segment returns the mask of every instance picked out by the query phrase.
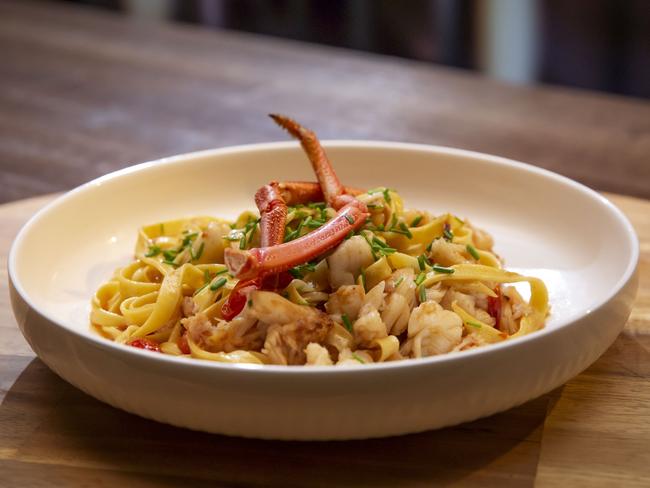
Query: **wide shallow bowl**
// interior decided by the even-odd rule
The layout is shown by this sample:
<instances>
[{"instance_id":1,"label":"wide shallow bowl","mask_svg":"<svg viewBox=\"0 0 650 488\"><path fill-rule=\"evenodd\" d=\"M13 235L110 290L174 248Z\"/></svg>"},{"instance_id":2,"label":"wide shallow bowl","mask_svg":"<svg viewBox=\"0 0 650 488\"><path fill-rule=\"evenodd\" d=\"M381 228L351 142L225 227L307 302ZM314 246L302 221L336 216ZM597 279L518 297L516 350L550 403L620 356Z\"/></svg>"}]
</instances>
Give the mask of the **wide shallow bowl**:
<instances>
[{"instance_id":1,"label":"wide shallow bowl","mask_svg":"<svg viewBox=\"0 0 650 488\"><path fill-rule=\"evenodd\" d=\"M175 217L206 214L234 218L241 210L254 208L253 195L257 187L271 180L313 179L306 158L296 143L259 144L194 153L142 164L104 176L64 195L34 216L16 237L8 261L13 309L21 330L34 351L58 375L99 400L138 415L179 426L216 433L274 439L352 439L403 434L452 425L508 409L559 386L594 362L612 343L628 318L637 286L638 243L632 227L622 213L600 195L568 179L534 167L493 156L446 148L398 143L335 141L324 144L343 182L360 187L391 186L400 192L407 206L465 216L491 232L508 268L542 278L549 288L552 311L545 329L525 337L457 354L348 368L232 365L162 355L116 344L97 335L89 326L90 299L98 285L132 257L138 226Z\"/></svg>"}]
</instances>

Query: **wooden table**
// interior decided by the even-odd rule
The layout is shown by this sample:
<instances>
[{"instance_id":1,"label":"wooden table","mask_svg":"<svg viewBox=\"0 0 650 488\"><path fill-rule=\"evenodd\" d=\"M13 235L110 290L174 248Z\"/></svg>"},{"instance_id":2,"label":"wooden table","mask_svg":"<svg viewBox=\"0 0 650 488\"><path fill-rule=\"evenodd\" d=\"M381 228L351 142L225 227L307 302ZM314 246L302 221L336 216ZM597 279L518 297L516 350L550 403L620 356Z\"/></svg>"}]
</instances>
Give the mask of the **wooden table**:
<instances>
[{"instance_id":1,"label":"wooden table","mask_svg":"<svg viewBox=\"0 0 650 488\"><path fill-rule=\"evenodd\" d=\"M323 138L373 138L444 144L500 154L552 169L600 189L650 198L650 105L646 102L568 90L506 86L468 74L401 60L233 33L204 31L195 28L147 25L68 6L6 1L0 3L0 203L69 188L90 178L137 161L203 148L284 138L264 116L267 111L284 111L315 128ZM631 319L613 346L592 367L556 391L494 417L439 431L382 440L327 443L267 442L195 433L144 420L101 404L56 377L32 353L17 329L7 299L6 253L19 226L52 196L34 198L0 205L0 486L111 485L226 485L428 485L649 486L650 477L650 201L610 195L634 223L642 243L641 288Z\"/></svg>"},{"instance_id":2,"label":"wooden table","mask_svg":"<svg viewBox=\"0 0 650 488\"><path fill-rule=\"evenodd\" d=\"M5 397L0 409L0 478L30 485L40 483L94 484L99 479L108 486L124 480L133 485L189 483L193 486L212 479L224 484L296 486L389 485L425 485L455 483L465 486L530 486L535 480L538 486L647 486L650 481L650 202L628 197L608 195L632 220L642 242L641 289L629 323L611 348L585 372L553 392L507 412L489 418L443 430L381 440L317 443L255 441L196 433L155 423L120 411L96 401L58 378L35 356L22 337L11 314L6 282L6 257L9 246L20 225L52 197L28 199L0 206L0 400Z\"/></svg>"}]
</instances>

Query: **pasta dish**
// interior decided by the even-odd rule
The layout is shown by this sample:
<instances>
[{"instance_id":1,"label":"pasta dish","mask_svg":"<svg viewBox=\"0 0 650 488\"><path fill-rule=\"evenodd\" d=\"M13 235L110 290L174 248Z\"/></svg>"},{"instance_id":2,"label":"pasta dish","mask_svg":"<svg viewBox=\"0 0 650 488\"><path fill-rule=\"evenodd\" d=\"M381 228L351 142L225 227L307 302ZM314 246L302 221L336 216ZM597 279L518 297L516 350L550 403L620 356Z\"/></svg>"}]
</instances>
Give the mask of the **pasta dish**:
<instances>
[{"instance_id":1,"label":"pasta dish","mask_svg":"<svg viewBox=\"0 0 650 488\"><path fill-rule=\"evenodd\" d=\"M360 365L458 352L526 335L543 327L549 310L547 289L540 279L507 271L493 248L493 238L464 217L446 213L434 215L425 210L407 209L397 191L389 187L361 189L342 186L315 134L285 116L270 116L301 143L316 174L317 182L272 182L259 189L254 198L259 212L245 211L234 221L202 216L161 222L139 228L134 260L118 270L93 295L90 320L94 328L106 338L130 346L166 354L221 362L290 365ZM531 295L525 300L513 284L526 281Z\"/></svg>"}]
</instances>

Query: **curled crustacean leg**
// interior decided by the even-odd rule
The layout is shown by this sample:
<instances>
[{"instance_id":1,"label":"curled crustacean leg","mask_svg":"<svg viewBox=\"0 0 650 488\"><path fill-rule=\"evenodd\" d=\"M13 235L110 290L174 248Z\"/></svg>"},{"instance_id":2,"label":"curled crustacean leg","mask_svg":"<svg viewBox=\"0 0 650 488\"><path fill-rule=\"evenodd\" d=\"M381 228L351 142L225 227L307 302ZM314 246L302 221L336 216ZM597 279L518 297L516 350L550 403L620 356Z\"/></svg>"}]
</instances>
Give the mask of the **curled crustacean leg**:
<instances>
[{"instance_id":1,"label":"curled crustacean leg","mask_svg":"<svg viewBox=\"0 0 650 488\"><path fill-rule=\"evenodd\" d=\"M229 321L242 310L246 302L246 297L252 290L277 288L291 280L286 271L290 268L325 252L343 240L351 230L356 230L362 225L368 215L366 205L353 198L364 190L342 186L315 134L286 117L272 114L272 119L299 140L306 152L318 179L318 183L306 182L272 182L262 187L256 192L255 201L260 213L260 248L244 251L230 249L226 250L226 263L232 273L240 279L222 308L222 317ZM316 231L292 242L283 244L288 205L303 204L322 200L339 211L335 218Z\"/></svg>"},{"instance_id":2,"label":"curled crustacean leg","mask_svg":"<svg viewBox=\"0 0 650 488\"><path fill-rule=\"evenodd\" d=\"M225 261L231 273L241 279L252 279L280 273L324 253L338 244L352 231L356 230L362 226L369 214L366 205L355 198L354 194L348 193L340 182L315 134L286 117L274 114L270 117L300 141L312 165L326 204L338 211L337 215L326 224L314 231L290 242L247 250L227 249L225 255ZM274 190L273 185L267 185L270 190ZM272 191L264 192L270 196ZM273 223L268 224L274 228Z\"/></svg>"},{"instance_id":3,"label":"curled crustacean leg","mask_svg":"<svg viewBox=\"0 0 650 488\"><path fill-rule=\"evenodd\" d=\"M283 243L288 205L295 205L321 201L325 198L318 182L277 182L273 181L262 187L256 192L255 201L260 213L260 247L265 248L275 246ZM272 290L286 286L291 280L291 276L287 272L276 274L268 274L240 280L222 307L222 317L228 321L235 317L243 308L246 302L246 297L251 291L262 289ZM344 187L345 194L356 195L363 193L363 190L349 187Z\"/></svg>"}]
</instances>

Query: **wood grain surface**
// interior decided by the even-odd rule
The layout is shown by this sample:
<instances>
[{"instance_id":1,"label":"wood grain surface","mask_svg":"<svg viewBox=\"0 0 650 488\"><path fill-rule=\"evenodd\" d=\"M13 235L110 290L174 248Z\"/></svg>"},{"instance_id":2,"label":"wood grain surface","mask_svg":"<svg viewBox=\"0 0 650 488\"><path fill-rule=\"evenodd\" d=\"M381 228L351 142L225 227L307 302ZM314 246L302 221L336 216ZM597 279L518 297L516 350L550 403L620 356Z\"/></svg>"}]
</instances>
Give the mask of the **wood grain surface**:
<instances>
[{"instance_id":1,"label":"wood grain surface","mask_svg":"<svg viewBox=\"0 0 650 488\"><path fill-rule=\"evenodd\" d=\"M650 198L650 102L565 89L518 87L497 83L463 71L438 68L421 63L232 32L205 30L189 26L162 26L124 20L121 16L64 5L2 0L0 4L0 135L0 202L67 189L112 170L134 163L189 151L235 144L287 139L264 115L270 112L285 112L317 131L321 138L393 140L448 145L511 157L557 171L597 189Z\"/></svg>"},{"instance_id":2,"label":"wood grain surface","mask_svg":"<svg viewBox=\"0 0 650 488\"><path fill-rule=\"evenodd\" d=\"M198 433L163 425L128 414L94 400L57 377L34 355L20 334L8 304L6 260L8 248L21 224L52 197L35 198L0 206L0 427L0 486L112 486L122 483L132 486L223 485L234 486L344 486L358 485L389 486L399 485L516 486L561 487L572 486L649 486L650 476L650 201L614 195L607 196L629 216L641 241L640 291L628 324L611 348L590 368L555 391L506 412L460 426L420 434L368 441L311 443L259 441Z\"/></svg>"}]
</instances>

